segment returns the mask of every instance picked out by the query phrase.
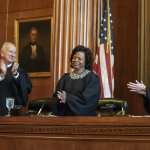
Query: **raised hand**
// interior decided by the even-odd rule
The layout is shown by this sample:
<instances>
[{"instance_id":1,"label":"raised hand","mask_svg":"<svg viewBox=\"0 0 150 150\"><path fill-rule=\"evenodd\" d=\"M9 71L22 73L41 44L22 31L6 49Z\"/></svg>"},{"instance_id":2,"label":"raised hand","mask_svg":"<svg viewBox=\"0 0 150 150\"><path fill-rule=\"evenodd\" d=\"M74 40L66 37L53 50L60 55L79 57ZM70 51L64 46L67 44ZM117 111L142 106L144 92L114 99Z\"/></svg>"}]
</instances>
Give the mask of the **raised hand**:
<instances>
[{"instance_id":1,"label":"raised hand","mask_svg":"<svg viewBox=\"0 0 150 150\"><path fill-rule=\"evenodd\" d=\"M64 91L57 91L57 96L60 100L60 103L66 103L66 92Z\"/></svg>"},{"instance_id":2,"label":"raised hand","mask_svg":"<svg viewBox=\"0 0 150 150\"><path fill-rule=\"evenodd\" d=\"M0 73L5 75L7 71L7 68L5 63L3 59L0 59Z\"/></svg>"},{"instance_id":3,"label":"raised hand","mask_svg":"<svg viewBox=\"0 0 150 150\"><path fill-rule=\"evenodd\" d=\"M17 73L17 69L18 71L19 64L15 62L12 67L12 70L11 71L13 75L16 75Z\"/></svg>"},{"instance_id":4,"label":"raised hand","mask_svg":"<svg viewBox=\"0 0 150 150\"><path fill-rule=\"evenodd\" d=\"M127 86L131 92L134 92L142 95L146 95L146 87L144 83L143 82L143 81L140 82L136 80L135 84L134 82L129 82L127 85Z\"/></svg>"}]
</instances>

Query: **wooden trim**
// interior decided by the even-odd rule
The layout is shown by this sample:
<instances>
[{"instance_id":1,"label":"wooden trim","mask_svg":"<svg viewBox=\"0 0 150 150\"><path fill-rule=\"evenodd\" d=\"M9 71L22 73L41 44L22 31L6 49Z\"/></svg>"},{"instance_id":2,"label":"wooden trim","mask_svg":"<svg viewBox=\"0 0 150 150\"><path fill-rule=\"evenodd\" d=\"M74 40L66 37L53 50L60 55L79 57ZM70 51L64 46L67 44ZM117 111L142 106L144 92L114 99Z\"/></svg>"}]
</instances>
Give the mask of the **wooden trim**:
<instances>
[{"instance_id":1,"label":"wooden trim","mask_svg":"<svg viewBox=\"0 0 150 150\"><path fill-rule=\"evenodd\" d=\"M139 80L143 80L147 86L148 85L150 84L149 74L150 76L150 63L149 59L150 51L150 43L149 45L150 34L149 32L150 28L149 23L150 25L149 12L150 12L149 8L150 4L149 0L139 0L139 32L139 45L138 56L139 62L138 66L139 66L138 70Z\"/></svg>"},{"instance_id":2,"label":"wooden trim","mask_svg":"<svg viewBox=\"0 0 150 150\"><path fill-rule=\"evenodd\" d=\"M0 120L0 135L11 134L15 133L15 135L20 134L18 133L29 134L35 135L33 134L61 135L65 136L66 135L75 136L80 135L80 137L82 137L86 135L95 137L96 138L106 138L106 136L113 139L114 137L123 136L132 136L130 139L134 136L137 136L142 139L142 136L150 136L150 125L149 127L150 122L149 117L140 117L136 116L132 117L43 117L34 116L30 117L9 117L11 118L1 117Z\"/></svg>"},{"instance_id":3,"label":"wooden trim","mask_svg":"<svg viewBox=\"0 0 150 150\"><path fill-rule=\"evenodd\" d=\"M145 2L147 1L143 0L142 1L140 0L138 2L139 9L138 7L139 12L138 17L139 15L138 21L139 19L138 26L139 24L138 33L139 34L138 41L139 39L138 46L139 44L138 49L138 59L139 59L138 63L139 61L138 66L138 76L139 80L143 80L144 81L146 80L145 75Z\"/></svg>"}]
</instances>

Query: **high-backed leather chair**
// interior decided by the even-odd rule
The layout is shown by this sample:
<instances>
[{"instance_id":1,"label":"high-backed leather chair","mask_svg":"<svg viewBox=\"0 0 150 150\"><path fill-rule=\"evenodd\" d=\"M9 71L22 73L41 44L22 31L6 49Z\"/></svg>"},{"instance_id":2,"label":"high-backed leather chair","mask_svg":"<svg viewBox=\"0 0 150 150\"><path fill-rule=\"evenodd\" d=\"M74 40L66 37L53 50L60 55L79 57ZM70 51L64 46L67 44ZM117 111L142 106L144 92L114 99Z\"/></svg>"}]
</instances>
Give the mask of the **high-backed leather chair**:
<instances>
[{"instance_id":1,"label":"high-backed leather chair","mask_svg":"<svg viewBox=\"0 0 150 150\"><path fill-rule=\"evenodd\" d=\"M128 106L127 101L123 100L113 99L101 99L100 101L99 99L97 111L98 116L122 116L126 115L128 110Z\"/></svg>"},{"instance_id":2,"label":"high-backed leather chair","mask_svg":"<svg viewBox=\"0 0 150 150\"><path fill-rule=\"evenodd\" d=\"M50 111L50 106L51 98L49 97L43 97L45 98L40 98L33 100L30 101L28 105L28 112L31 114L40 115L38 114L45 113L49 113Z\"/></svg>"}]
</instances>

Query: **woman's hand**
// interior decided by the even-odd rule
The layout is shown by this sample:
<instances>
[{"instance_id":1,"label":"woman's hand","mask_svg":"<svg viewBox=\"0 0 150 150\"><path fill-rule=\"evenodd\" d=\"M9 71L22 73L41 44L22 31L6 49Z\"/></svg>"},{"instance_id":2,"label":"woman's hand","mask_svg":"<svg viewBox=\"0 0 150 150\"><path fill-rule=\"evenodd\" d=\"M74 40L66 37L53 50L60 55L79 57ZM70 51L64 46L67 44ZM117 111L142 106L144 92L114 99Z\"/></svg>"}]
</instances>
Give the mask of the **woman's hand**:
<instances>
[{"instance_id":1,"label":"woman's hand","mask_svg":"<svg viewBox=\"0 0 150 150\"><path fill-rule=\"evenodd\" d=\"M145 96L146 94L146 87L144 83L143 82L143 81L140 82L136 80L136 82L135 83L131 82L128 83L127 86L131 92L134 92Z\"/></svg>"},{"instance_id":2,"label":"woman's hand","mask_svg":"<svg viewBox=\"0 0 150 150\"><path fill-rule=\"evenodd\" d=\"M57 96L60 100L60 103L66 103L66 92L62 90L63 91L57 91Z\"/></svg>"}]
</instances>

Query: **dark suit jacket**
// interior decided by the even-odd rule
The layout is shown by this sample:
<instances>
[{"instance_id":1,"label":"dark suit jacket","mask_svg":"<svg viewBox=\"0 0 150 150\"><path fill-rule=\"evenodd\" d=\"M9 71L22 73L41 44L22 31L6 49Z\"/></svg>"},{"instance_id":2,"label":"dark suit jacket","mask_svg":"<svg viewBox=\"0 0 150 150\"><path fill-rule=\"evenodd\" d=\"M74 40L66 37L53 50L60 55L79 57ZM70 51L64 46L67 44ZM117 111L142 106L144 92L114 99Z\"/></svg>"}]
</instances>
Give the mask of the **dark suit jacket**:
<instances>
[{"instance_id":1,"label":"dark suit jacket","mask_svg":"<svg viewBox=\"0 0 150 150\"><path fill-rule=\"evenodd\" d=\"M147 88L146 91L146 96L144 96L144 106L147 112L150 113L150 88Z\"/></svg>"},{"instance_id":2,"label":"dark suit jacket","mask_svg":"<svg viewBox=\"0 0 150 150\"><path fill-rule=\"evenodd\" d=\"M19 76L18 78L14 78L14 77L10 72L11 68L9 69L8 70L4 80L0 81L0 115L3 115L7 113L6 102L6 97L13 97L15 100L15 105L20 105L25 106L27 102L28 98L28 94L31 92L32 86L30 79L29 79L27 74L21 69L19 68L18 70Z\"/></svg>"},{"instance_id":3,"label":"dark suit jacket","mask_svg":"<svg viewBox=\"0 0 150 150\"><path fill-rule=\"evenodd\" d=\"M31 44L29 44L25 46L22 50L20 56L20 60L19 60L21 68L22 68L27 72L45 72L49 70L49 68L48 59L47 61L45 55L44 50L40 45L36 44L37 48L36 51L37 55L36 58L32 59L31 57L32 53Z\"/></svg>"}]
</instances>

